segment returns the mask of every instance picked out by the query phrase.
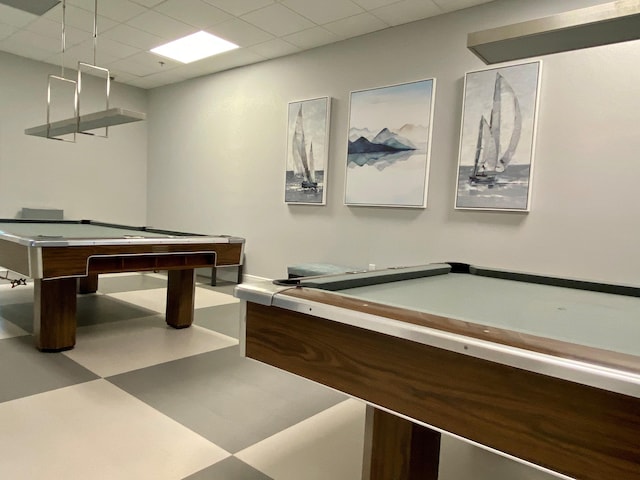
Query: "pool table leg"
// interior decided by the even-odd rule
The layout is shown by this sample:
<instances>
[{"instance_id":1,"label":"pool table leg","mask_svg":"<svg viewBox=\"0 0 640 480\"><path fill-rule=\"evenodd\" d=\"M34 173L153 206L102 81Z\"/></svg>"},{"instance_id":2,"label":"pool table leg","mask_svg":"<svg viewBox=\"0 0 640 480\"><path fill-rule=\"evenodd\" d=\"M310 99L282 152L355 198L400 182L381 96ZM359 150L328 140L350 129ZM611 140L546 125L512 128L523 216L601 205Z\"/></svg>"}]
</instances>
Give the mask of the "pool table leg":
<instances>
[{"instance_id":1,"label":"pool table leg","mask_svg":"<svg viewBox=\"0 0 640 480\"><path fill-rule=\"evenodd\" d=\"M93 293L97 292L98 286L98 274L89 274L86 276L78 278L78 294L86 294Z\"/></svg>"},{"instance_id":2,"label":"pool table leg","mask_svg":"<svg viewBox=\"0 0 640 480\"><path fill-rule=\"evenodd\" d=\"M433 430L371 406L367 406L365 429L365 447L362 480L383 480L387 479L408 480L437 480L439 467L440 440L441 434Z\"/></svg>"},{"instance_id":3,"label":"pool table leg","mask_svg":"<svg viewBox=\"0 0 640 480\"><path fill-rule=\"evenodd\" d=\"M194 316L195 284L195 269L186 269L182 270L168 270L167 294L166 311L166 323L175 328L184 328L188 327L192 324Z\"/></svg>"},{"instance_id":4,"label":"pool table leg","mask_svg":"<svg viewBox=\"0 0 640 480\"><path fill-rule=\"evenodd\" d=\"M40 351L59 351L71 349L75 346L76 330L76 302L77 278L62 278L60 279L34 279L34 334L36 346Z\"/></svg>"}]
</instances>

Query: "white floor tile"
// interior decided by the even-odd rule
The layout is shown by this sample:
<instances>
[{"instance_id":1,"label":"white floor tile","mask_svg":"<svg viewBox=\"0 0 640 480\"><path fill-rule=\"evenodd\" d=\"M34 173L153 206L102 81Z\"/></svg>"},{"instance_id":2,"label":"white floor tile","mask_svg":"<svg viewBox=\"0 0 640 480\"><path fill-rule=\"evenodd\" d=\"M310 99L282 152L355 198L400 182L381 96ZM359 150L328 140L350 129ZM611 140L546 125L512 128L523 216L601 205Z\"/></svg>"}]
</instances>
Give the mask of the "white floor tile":
<instances>
[{"instance_id":1,"label":"white floor tile","mask_svg":"<svg viewBox=\"0 0 640 480\"><path fill-rule=\"evenodd\" d=\"M156 289L151 289L131 291L108 294L110 296L117 299L138 305L138 306L159 312L164 313L166 309L166 288L160 288ZM240 301L233 296L196 286L194 309L203 308L234 303Z\"/></svg>"},{"instance_id":2,"label":"white floor tile","mask_svg":"<svg viewBox=\"0 0 640 480\"><path fill-rule=\"evenodd\" d=\"M362 475L362 461L364 441L365 404L357 400L349 399L240 452L236 456L253 467L278 480L360 480Z\"/></svg>"},{"instance_id":3,"label":"white floor tile","mask_svg":"<svg viewBox=\"0 0 640 480\"><path fill-rule=\"evenodd\" d=\"M123 480L134 479L175 480L189 475L229 456L224 450L104 380L103 379L52 391L0 404L0 446L0 478L37 480L44 479L86 480L113 479Z\"/></svg>"},{"instance_id":4,"label":"white floor tile","mask_svg":"<svg viewBox=\"0 0 640 480\"><path fill-rule=\"evenodd\" d=\"M175 329L166 325L164 319L155 316L139 319L108 323L78 328L76 348L63 353L70 358L97 374L104 377L129 371L238 344L238 340L195 325L184 329Z\"/></svg>"}]
</instances>

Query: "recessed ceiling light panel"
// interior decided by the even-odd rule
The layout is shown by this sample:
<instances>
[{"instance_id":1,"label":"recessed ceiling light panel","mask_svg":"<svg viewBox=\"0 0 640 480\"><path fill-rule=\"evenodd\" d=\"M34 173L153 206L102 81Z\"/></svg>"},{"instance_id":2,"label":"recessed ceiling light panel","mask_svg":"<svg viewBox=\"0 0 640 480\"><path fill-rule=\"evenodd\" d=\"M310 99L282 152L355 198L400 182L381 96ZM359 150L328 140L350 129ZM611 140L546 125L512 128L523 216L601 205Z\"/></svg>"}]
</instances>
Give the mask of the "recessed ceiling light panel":
<instances>
[{"instance_id":1,"label":"recessed ceiling light panel","mask_svg":"<svg viewBox=\"0 0 640 480\"><path fill-rule=\"evenodd\" d=\"M238 48L238 46L232 43L203 31L198 32L151 49L151 52L186 64L221 53Z\"/></svg>"}]
</instances>

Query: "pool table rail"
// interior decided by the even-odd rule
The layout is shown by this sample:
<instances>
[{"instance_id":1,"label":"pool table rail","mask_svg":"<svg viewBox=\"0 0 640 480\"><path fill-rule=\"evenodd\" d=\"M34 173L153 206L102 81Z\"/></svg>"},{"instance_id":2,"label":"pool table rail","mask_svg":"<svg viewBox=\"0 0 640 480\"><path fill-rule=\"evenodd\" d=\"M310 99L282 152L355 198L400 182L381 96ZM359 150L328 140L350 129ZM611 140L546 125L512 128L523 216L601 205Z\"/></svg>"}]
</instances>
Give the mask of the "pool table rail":
<instances>
[{"instance_id":1,"label":"pool table rail","mask_svg":"<svg viewBox=\"0 0 640 480\"><path fill-rule=\"evenodd\" d=\"M241 299L241 354L330 387L367 402L363 479L384 480L389 478L434 480L438 478L439 432L445 432L567 478L598 480L613 478L640 480L640 357L633 342L591 342L590 338L558 335L557 330L524 330L519 308L507 310L503 304L487 302L489 314L509 312L506 322L494 322L491 316L475 322L466 309L432 308L437 297L450 307L458 301L460 290L450 297L433 286L458 284L455 275L478 273L457 271L438 277L440 266L426 269L429 280L416 279L417 267L409 268L407 279L395 281L393 272L377 272L371 276L385 279L381 285L365 278L364 289L352 283L361 274L301 279L294 282L286 281L246 283L235 288L235 295ZM527 320L552 319L543 326L555 326L555 311L578 311L576 329L581 320L612 327L615 319L606 315L617 311L618 338L635 339L639 287L602 286L592 282L514 275L510 271L498 280L517 280L518 299L549 293L543 308L527 310ZM407 293L421 297L413 304ZM333 291L336 282L347 291ZM438 295L426 296L425 287ZM502 274L490 269L488 277ZM586 331L610 332L611 328ZM420 462L426 456L432 460Z\"/></svg>"},{"instance_id":2,"label":"pool table rail","mask_svg":"<svg viewBox=\"0 0 640 480\"><path fill-rule=\"evenodd\" d=\"M303 312L248 302L246 308L245 355L249 357L320 383L365 401L373 407L395 412L424 426L438 429L555 472L584 480L599 480L606 478L640 479L640 445L637 440L640 429L640 401L638 397L618 393L438 347L329 319L314 316L316 305L308 304L312 311ZM384 479L370 471L370 479Z\"/></svg>"},{"instance_id":3,"label":"pool table rail","mask_svg":"<svg viewBox=\"0 0 640 480\"><path fill-rule=\"evenodd\" d=\"M271 305L407 340L498 363L640 398L640 357L623 353L611 351L484 325L428 313L405 309L343 296L331 292L306 288L281 289L277 295L269 294Z\"/></svg>"}]
</instances>

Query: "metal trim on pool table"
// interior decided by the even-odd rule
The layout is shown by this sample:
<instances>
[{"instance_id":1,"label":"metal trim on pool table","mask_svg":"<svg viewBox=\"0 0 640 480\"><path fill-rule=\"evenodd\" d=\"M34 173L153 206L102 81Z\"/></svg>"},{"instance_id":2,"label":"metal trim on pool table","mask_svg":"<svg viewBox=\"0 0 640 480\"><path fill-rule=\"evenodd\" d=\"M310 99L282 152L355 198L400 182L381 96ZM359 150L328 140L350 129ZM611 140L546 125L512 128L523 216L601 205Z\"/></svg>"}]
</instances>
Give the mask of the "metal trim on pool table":
<instances>
[{"instance_id":1,"label":"metal trim on pool table","mask_svg":"<svg viewBox=\"0 0 640 480\"><path fill-rule=\"evenodd\" d=\"M50 280L66 278L81 278L89 274L89 260L93 258L112 258L129 257L178 255L210 254L214 255L217 262L217 252L206 250L202 251L168 252L127 253L117 254L96 254L88 256L84 274L72 275L65 275L53 277L47 277L43 280ZM43 270L41 256L41 249L35 249L34 252L36 252L38 256L35 264L37 268L34 273L32 270L33 265L30 264L30 270L33 275L29 275L30 278L35 279L43 279ZM165 269L159 268L160 271Z\"/></svg>"},{"instance_id":2,"label":"metal trim on pool table","mask_svg":"<svg viewBox=\"0 0 640 480\"><path fill-rule=\"evenodd\" d=\"M135 245L158 244L188 244L201 243L218 244L243 243L238 241L231 241L236 237L191 237L185 238L180 236L168 237L144 237L132 236L120 238L113 238L71 239L67 240L56 238L49 238L40 240L32 238L21 237L4 232L0 237L13 242L32 248L49 247L109 245Z\"/></svg>"},{"instance_id":3,"label":"metal trim on pool table","mask_svg":"<svg viewBox=\"0 0 640 480\"><path fill-rule=\"evenodd\" d=\"M42 249L38 248L32 248L27 251L29 264L28 266L30 275L28 275L32 278L42 278L44 274L43 270Z\"/></svg>"},{"instance_id":4,"label":"metal trim on pool table","mask_svg":"<svg viewBox=\"0 0 640 480\"><path fill-rule=\"evenodd\" d=\"M640 398L640 375L615 369L549 355L486 341L405 322L293 297L278 295L287 289L274 290L267 287L263 293L263 301L257 302L253 301L259 296L259 287L254 287L248 297L252 301L322 318L419 343L529 371L618 393ZM247 300L244 294L244 285L236 288L239 298ZM265 303L269 298L271 303Z\"/></svg>"}]
</instances>

